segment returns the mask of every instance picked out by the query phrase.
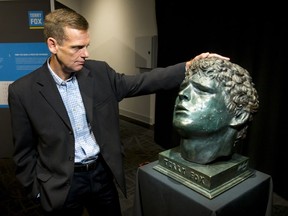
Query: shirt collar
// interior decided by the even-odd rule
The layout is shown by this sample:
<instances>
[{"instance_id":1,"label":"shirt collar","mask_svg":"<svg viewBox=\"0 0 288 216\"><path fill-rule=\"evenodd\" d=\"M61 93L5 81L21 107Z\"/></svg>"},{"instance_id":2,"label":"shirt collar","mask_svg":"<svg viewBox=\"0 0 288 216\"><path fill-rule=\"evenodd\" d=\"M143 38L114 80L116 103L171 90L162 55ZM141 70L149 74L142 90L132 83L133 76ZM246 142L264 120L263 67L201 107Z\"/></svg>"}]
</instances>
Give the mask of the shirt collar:
<instances>
[{"instance_id":1,"label":"shirt collar","mask_svg":"<svg viewBox=\"0 0 288 216\"><path fill-rule=\"evenodd\" d=\"M75 73L72 73L70 78L66 80L65 81L61 78L54 72L50 66L49 62L50 58L48 58L47 61L47 65L50 72L53 78L56 83L56 84L60 86L62 84L70 81L74 81L76 78Z\"/></svg>"}]
</instances>

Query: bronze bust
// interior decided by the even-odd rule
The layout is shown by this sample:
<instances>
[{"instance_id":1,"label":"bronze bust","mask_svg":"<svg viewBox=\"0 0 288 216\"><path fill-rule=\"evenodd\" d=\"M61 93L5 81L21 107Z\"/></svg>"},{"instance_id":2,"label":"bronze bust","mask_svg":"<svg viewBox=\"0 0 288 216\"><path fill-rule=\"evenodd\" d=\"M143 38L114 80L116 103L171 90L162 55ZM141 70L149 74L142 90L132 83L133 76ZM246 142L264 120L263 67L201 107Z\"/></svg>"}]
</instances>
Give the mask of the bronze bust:
<instances>
[{"instance_id":1,"label":"bronze bust","mask_svg":"<svg viewBox=\"0 0 288 216\"><path fill-rule=\"evenodd\" d=\"M180 146L181 156L186 160L201 164L208 164L218 159L232 155L235 144L241 139L245 138L247 131L248 123L252 121L254 115L258 110L259 106L258 95L251 77L248 71L240 66L228 60L211 57L212 58L205 58L193 61L192 65L187 69L185 77L181 85L175 104L173 115L173 125L181 137Z\"/></svg>"}]
</instances>

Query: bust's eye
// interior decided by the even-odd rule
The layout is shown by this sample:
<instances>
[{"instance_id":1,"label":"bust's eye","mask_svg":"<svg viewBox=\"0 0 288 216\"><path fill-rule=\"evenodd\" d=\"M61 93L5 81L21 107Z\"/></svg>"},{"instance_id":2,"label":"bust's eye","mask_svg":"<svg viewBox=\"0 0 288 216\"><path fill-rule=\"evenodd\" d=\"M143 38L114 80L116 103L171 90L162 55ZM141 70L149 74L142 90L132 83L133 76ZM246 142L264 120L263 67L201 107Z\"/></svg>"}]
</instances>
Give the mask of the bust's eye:
<instances>
[{"instance_id":1,"label":"bust's eye","mask_svg":"<svg viewBox=\"0 0 288 216\"><path fill-rule=\"evenodd\" d=\"M192 82L195 92L196 91L203 94L205 93L209 93L210 94L214 93L214 90L213 89L209 87L196 82Z\"/></svg>"}]
</instances>

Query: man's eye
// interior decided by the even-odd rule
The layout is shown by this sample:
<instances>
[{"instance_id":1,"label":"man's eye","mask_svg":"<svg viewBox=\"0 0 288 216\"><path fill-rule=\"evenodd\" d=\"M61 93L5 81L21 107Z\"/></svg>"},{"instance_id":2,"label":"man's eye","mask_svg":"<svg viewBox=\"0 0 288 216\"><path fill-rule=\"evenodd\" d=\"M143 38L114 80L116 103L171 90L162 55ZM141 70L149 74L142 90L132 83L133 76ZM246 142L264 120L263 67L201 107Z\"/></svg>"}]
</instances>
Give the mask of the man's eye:
<instances>
[{"instance_id":1,"label":"man's eye","mask_svg":"<svg viewBox=\"0 0 288 216\"><path fill-rule=\"evenodd\" d=\"M83 46L76 46L72 48L75 50L80 50L84 48Z\"/></svg>"}]
</instances>

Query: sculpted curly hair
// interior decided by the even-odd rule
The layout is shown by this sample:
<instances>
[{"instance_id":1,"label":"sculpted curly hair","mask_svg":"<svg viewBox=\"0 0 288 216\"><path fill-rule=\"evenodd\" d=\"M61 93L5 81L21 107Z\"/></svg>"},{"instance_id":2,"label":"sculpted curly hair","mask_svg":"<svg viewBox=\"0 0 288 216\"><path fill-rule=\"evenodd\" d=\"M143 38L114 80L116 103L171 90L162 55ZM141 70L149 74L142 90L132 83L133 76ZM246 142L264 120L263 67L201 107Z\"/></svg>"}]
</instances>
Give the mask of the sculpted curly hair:
<instances>
[{"instance_id":1,"label":"sculpted curly hair","mask_svg":"<svg viewBox=\"0 0 288 216\"><path fill-rule=\"evenodd\" d=\"M200 73L211 78L216 80L221 88L222 87L225 92L225 102L229 112L233 113L235 116L239 116L241 113L245 112L249 114L248 122L246 122L238 128L237 127L238 133L236 143L239 139L243 139L246 135L248 124L252 120L254 115L258 112L259 104L258 95L251 77L248 71L242 67L230 61L212 57L210 58L205 58L193 61L190 67L186 72L185 77L185 81L189 81L194 74Z\"/></svg>"}]
</instances>

